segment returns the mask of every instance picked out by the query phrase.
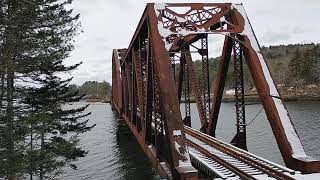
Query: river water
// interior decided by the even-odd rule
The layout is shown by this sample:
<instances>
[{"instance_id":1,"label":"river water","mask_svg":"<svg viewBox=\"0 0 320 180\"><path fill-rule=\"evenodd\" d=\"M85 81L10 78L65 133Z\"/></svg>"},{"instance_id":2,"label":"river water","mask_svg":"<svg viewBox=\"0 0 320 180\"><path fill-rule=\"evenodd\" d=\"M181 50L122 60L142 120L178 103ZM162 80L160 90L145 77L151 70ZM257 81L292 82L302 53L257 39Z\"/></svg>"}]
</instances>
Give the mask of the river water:
<instances>
[{"instance_id":1,"label":"river water","mask_svg":"<svg viewBox=\"0 0 320 180\"><path fill-rule=\"evenodd\" d=\"M153 169L151 164L143 153L136 141L127 128L118 126L117 115L111 109L110 104L98 103L92 103L88 110L92 112L90 119L90 124L97 124L91 131L80 136L80 146L89 151L87 156L78 160L75 164L78 166L77 171L67 167L58 179L63 179L78 180L82 179L121 180L138 180L161 179ZM286 104L292 118L294 124L307 153L307 154L320 159L320 102L287 102ZM283 164L282 159L272 132L271 128L263 111L262 110L247 128L247 136L248 150L253 153L275 162ZM235 134L235 112L234 103L223 103L221 109L217 126L217 138L225 141L229 143ZM248 123L252 120L262 107L261 105L252 105L246 107L246 117ZM192 125L195 129L200 127L199 117L194 115L192 118ZM192 114L197 114L196 105L192 103ZM181 105L182 115L184 109Z\"/></svg>"}]
</instances>

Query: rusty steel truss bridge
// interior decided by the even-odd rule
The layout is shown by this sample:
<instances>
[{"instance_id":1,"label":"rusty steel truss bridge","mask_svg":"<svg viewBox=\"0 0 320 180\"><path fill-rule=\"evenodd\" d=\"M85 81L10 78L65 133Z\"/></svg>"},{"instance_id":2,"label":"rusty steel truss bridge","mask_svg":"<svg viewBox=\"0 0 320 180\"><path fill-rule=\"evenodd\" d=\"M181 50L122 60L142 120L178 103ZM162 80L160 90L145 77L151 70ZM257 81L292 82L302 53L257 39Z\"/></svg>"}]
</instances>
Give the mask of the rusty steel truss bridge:
<instances>
[{"instance_id":1,"label":"rusty steel truss bridge","mask_svg":"<svg viewBox=\"0 0 320 180\"><path fill-rule=\"evenodd\" d=\"M114 49L112 56L112 106L118 113L121 121L126 123L133 133L144 152L149 158L162 176L171 179L211 179L215 178L226 179L320 179L320 161L311 157L306 154L283 101L272 78L249 20L242 4L218 3L149 3L145 9L129 46L127 49ZM246 140L245 101L243 70L245 62L250 72L260 100L270 124L279 149L286 165L285 167L267 160L248 152ZM226 143L215 138L220 107L230 62L233 61L234 75L236 126L237 133L230 143ZM211 89L209 85L210 76L209 67L209 46L208 38L212 33L224 37L224 42L219 66ZM192 57L194 53L201 58L201 82L198 82ZM201 129L197 130L190 127L195 116L200 116ZM198 115L191 114L190 99L195 98ZM185 113L181 114L180 105L184 108Z\"/></svg>"}]
</instances>

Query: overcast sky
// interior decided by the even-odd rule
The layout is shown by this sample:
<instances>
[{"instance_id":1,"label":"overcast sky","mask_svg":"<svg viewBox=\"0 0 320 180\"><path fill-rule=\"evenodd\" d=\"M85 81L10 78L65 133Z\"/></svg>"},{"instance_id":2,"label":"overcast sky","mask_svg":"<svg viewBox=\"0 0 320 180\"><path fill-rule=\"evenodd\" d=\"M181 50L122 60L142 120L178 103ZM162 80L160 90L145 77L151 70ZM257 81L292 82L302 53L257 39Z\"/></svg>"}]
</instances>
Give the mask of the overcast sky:
<instances>
[{"instance_id":1,"label":"overcast sky","mask_svg":"<svg viewBox=\"0 0 320 180\"><path fill-rule=\"evenodd\" d=\"M83 33L76 38L75 48L66 64L70 64L83 61L83 65L76 71L72 74L74 77L73 83L80 85L89 80L102 81L104 80L111 83L111 61L112 49L117 48L127 48L139 21L147 2L153 2L155 1L139 0L74 0L73 6L75 11L81 15L80 20L82 25ZM320 11L320 1L318 0L257 0L231 0L230 2L243 3L260 44L265 46L282 44L320 42ZM224 2L222 1L194 1L190 0L180 1L173 0L169 2ZM218 49L213 47L213 51L218 51Z\"/></svg>"}]
</instances>

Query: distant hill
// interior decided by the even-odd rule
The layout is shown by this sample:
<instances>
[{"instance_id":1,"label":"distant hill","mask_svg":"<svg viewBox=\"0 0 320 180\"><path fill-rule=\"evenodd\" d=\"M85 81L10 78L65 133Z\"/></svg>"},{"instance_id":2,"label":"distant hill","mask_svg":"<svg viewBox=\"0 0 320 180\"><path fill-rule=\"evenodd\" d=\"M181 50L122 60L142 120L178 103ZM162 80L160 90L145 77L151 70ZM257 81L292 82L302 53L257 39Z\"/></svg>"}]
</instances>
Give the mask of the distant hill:
<instances>
[{"instance_id":1,"label":"distant hill","mask_svg":"<svg viewBox=\"0 0 320 180\"><path fill-rule=\"evenodd\" d=\"M320 84L320 44L290 44L288 45L282 45L276 46L262 47L262 52L266 60L271 72L273 78L276 84L289 87L293 86L297 86L315 84ZM220 62L220 57L219 57L209 59L210 77L210 83L212 83L213 78L214 78ZM244 72L245 86L248 90L254 87L254 85L250 73L245 63L244 68ZM233 76L234 78L233 65L232 59L230 63L226 84L227 88L232 88L234 83ZM200 59L194 62L196 74L199 83L202 78L201 69L202 67ZM177 64L176 70L178 71L180 67Z\"/></svg>"},{"instance_id":2,"label":"distant hill","mask_svg":"<svg viewBox=\"0 0 320 180\"><path fill-rule=\"evenodd\" d=\"M292 88L296 92L301 92L299 94L307 92L314 95L320 95L320 44L288 44L290 45L285 45L262 47L262 52L265 57L273 78L282 93L289 94L288 89L292 92ZM111 86L108 82L86 81L82 86L73 85L69 86L71 91L77 90L82 94L86 94L86 98L91 99L109 99L111 92ZM210 87L216 74L220 60L220 56L215 58L209 58L210 83ZM244 63L244 77L246 90L251 90L254 86L248 67ZM226 89L233 88L234 80L233 63L231 59L226 82ZM201 71L202 65L200 59L194 62L195 68L196 78L200 84L201 89L202 75ZM176 72L179 72L180 65L176 63ZM310 88L315 88L317 90L310 91ZM176 78L178 78L178 73L176 73Z\"/></svg>"},{"instance_id":3,"label":"distant hill","mask_svg":"<svg viewBox=\"0 0 320 180\"><path fill-rule=\"evenodd\" d=\"M266 58L273 77L276 83L285 85L289 86L293 86L297 85L297 83L302 85L319 84L320 82L320 44L296 44L294 45L285 45L265 47L262 48L262 51Z\"/></svg>"},{"instance_id":4,"label":"distant hill","mask_svg":"<svg viewBox=\"0 0 320 180\"><path fill-rule=\"evenodd\" d=\"M86 82L80 86L74 85L70 85L69 88L70 91L80 91L78 92L82 95L86 95L84 97L84 99L92 100L99 99L109 100L110 99L111 91L111 86L108 82L104 81L102 82L92 81L88 81Z\"/></svg>"}]
</instances>

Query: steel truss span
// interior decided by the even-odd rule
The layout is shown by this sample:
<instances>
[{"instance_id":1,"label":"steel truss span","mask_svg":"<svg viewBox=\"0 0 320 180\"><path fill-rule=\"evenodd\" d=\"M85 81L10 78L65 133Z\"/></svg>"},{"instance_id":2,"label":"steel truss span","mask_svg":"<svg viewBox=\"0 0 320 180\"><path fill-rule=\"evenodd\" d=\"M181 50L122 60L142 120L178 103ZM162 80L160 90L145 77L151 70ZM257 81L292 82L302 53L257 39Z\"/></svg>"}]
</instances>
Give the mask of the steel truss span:
<instances>
[{"instance_id":1,"label":"steel truss span","mask_svg":"<svg viewBox=\"0 0 320 180\"><path fill-rule=\"evenodd\" d=\"M258 42L242 4L218 3L151 3L146 6L137 28L127 49L114 49L112 56L112 106L120 115L120 119L128 125L141 147L162 176L172 179L231 178L252 179L294 179L302 177L301 173L310 174L319 177L316 173L320 172L320 162L306 154L283 101L273 81L264 57L261 53ZM281 166L247 152L246 131L243 67L244 62L248 66L258 94L267 116L282 156L287 167ZM229 65L233 59L234 70L236 126L237 133L230 144L215 139L219 113ZM211 84L210 80L213 75L210 71L209 52L212 48L207 37L213 34L224 37L219 67ZM193 58L194 53L201 59L201 81L198 81ZM200 117L201 129L198 131L191 128L195 115ZM198 114L191 114L190 103L192 98L195 100ZM181 113L180 106L184 107L185 113Z\"/></svg>"}]
</instances>

